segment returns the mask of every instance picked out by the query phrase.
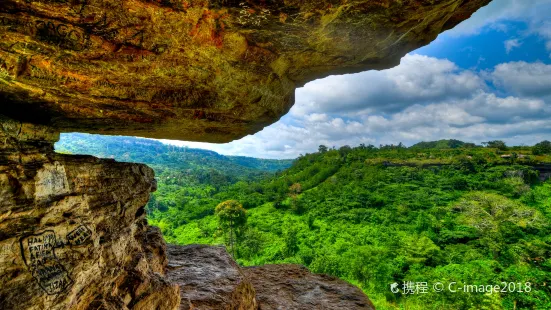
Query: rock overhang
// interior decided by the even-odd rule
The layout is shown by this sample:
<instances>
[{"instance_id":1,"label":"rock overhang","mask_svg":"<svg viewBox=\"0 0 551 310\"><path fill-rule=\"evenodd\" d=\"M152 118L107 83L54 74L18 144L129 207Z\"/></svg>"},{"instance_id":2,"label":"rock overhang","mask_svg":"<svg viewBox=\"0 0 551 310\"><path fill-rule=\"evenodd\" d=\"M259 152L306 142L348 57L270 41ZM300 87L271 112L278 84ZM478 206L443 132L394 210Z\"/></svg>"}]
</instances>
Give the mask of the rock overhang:
<instances>
[{"instance_id":1,"label":"rock overhang","mask_svg":"<svg viewBox=\"0 0 551 310\"><path fill-rule=\"evenodd\" d=\"M215 1L77 0L4 0L0 6L0 114L25 122L47 125L61 132L73 131L213 142L227 142L256 132L276 121L294 105L294 90L312 80L330 75L384 69L396 66L403 55L434 40L438 34L464 20L491 0L368 0L244 1L222 0Z\"/></svg>"}]
</instances>

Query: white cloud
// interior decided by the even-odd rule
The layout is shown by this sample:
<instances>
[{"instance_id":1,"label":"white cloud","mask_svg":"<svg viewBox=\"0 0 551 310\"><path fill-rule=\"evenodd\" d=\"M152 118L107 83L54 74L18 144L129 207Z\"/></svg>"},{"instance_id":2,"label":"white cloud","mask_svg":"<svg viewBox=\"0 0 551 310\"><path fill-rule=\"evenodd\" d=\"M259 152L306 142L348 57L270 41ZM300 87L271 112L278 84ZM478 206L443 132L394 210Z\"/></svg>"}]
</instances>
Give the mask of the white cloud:
<instances>
[{"instance_id":1,"label":"white cloud","mask_svg":"<svg viewBox=\"0 0 551 310\"><path fill-rule=\"evenodd\" d=\"M530 32L538 35L543 38L546 42L545 46L548 51L551 51L551 21L550 21L548 16L547 16L539 18L533 19L530 22ZM551 10L551 6L549 6L548 10Z\"/></svg>"},{"instance_id":2,"label":"white cloud","mask_svg":"<svg viewBox=\"0 0 551 310\"><path fill-rule=\"evenodd\" d=\"M322 112L352 112L357 113L360 109L363 113L382 112L396 112L413 104L441 101L445 99L469 97L472 92L485 88L484 81L477 75L469 71L461 70L453 63L444 59L438 59L420 55L406 55L399 66L388 70L363 72L358 74L334 76L311 82L296 91L297 102L291 111L292 115L301 117L308 114Z\"/></svg>"},{"instance_id":3,"label":"white cloud","mask_svg":"<svg viewBox=\"0 0 551 310\"><path fill-rule=\"evenodd\" d=\"M328 115L324 113L313 113L308 115L304 118L309 122L322 122L327 121L328 117Z\"/></svg>"},{"instance_id":4,"label":"white cloud","mask_svg":"<svg viewBox=\"0 0 551 310\"><path fill-rule=\"evenodd\" d=\"M551 66L540 62L532 63L521 61L519 62L511 62L498 65L491 74L491 78L494 84L501 88L509 90L517 94L528 96L540 96L551 95Z\"/></svg>"},{"instance_id":5,"label":"white cloud","mask_svg":"<svg viewBox=\"0 0 551 310\"><path fill-rule=\"evenodd\" d=\"M507 31L507 26L502 22L505 20L521 20L525 21L546 20L548 17L548 6L551 5L551 0L495 0L486 6L480 9L469 18L448 32L451 36L473 35L479 33L485 27L490 27L505 32Z\"/></svg>"},{"instance_id":6,"label":"white cloud","mask_svg":"<svg viewBox=\"0 0 551 310\"><path fill-rule=\"evenodd\" d=\"M507 55L508 54L515 48L517 48L521 46L523 44L518 40L520 39L511 39L505 41L504 44L506 51Z\"/></svg>"}]
</instances>

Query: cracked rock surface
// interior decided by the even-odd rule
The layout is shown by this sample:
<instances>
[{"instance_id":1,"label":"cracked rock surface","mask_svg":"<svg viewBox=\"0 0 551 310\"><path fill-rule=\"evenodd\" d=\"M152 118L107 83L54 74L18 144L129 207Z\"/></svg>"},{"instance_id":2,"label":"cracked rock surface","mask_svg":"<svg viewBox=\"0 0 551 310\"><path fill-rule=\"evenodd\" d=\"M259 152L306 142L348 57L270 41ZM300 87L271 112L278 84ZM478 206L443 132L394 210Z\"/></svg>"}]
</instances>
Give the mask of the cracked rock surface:
<instances>
[{"instance_id":1,"label":"cracked rock surface","mask_svg":"<svg viewBox=\"0 0 551 310\"><path fill-rule=\"evenodd\" d=\"M168 245L168 256L169 262L167 275L169 280L180 285L181 304L179 309L186 310L233 309L248 310L258 309L255 297L255 291L250 281L243 273L241 269L226 251L224 247L217 247L202 245L192 245L186 246Z\"/></svg>"}]
</instances>

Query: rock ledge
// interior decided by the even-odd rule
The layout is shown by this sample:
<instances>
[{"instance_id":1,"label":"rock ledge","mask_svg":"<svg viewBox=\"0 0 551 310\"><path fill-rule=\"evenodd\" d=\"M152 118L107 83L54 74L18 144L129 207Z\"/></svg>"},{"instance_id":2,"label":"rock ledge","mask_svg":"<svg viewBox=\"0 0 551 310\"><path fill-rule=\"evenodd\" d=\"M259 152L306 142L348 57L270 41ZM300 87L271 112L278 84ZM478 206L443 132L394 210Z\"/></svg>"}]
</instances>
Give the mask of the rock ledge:
<instances>
[{"instance_id":1,"label":"rock ledge","mask_svg":"<svg viewBox=\"0 0 551 310\"><path fill-rule=\"evenodd\" d=\"M167 276L170 280L180 285L181 304L180 309L185 310L231 309L250 310L258 309L265 310L291 309L296 310L316 310L320 309L333 310L370 310L375 309L368 297L358 288L342 280L329 276L310 273L304 266L286 264L282 265L268 265L257 267L240 268L226 251L224 247L219 247L200 245L190 245L186 246L168 245L168 256L169 262Z\"/></svg>"}]
</instances>

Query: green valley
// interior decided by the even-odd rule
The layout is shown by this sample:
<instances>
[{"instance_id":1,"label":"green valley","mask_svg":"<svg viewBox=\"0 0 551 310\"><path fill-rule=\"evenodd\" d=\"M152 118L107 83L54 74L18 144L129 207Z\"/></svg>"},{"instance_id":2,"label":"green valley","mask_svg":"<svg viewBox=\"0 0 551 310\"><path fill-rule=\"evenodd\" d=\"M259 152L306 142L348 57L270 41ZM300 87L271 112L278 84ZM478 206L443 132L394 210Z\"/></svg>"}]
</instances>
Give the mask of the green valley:
<instances>
[{"instance_id":1,"label":"green valley","mask_svg":"<svg viewBox=\"0 0 551 310\"><path fill-rule=\"evenodd\" d=\"M334 275L359 286L379 309L551 309L551 183L543 178L546 169L551 166L549 143L541 143L534 147L507 147L494 140L480 146L453 140L419 143L409 148L391 145L330 148L321 145L318 152L301 156L294 161L276 161L224 156L208 151L180 148L145 139L70 135L57 144L57 150L146 163L155 169L159 186L148 204L149 223L160 227L168 243L228 244L228 236L215 209L222 202L237 201L245 210L246 222L230 234L235 245L235 258L242 265L258 265L272 263L295 263L305 265L313 272ZM452 292L446 288L454 281L457 287L515 283L515 289L491 294ZM432 286L441 282L447 290L435 292ZM398 283L398 293L391 292L392 283Z\"/></svg>"}]
</instances>

